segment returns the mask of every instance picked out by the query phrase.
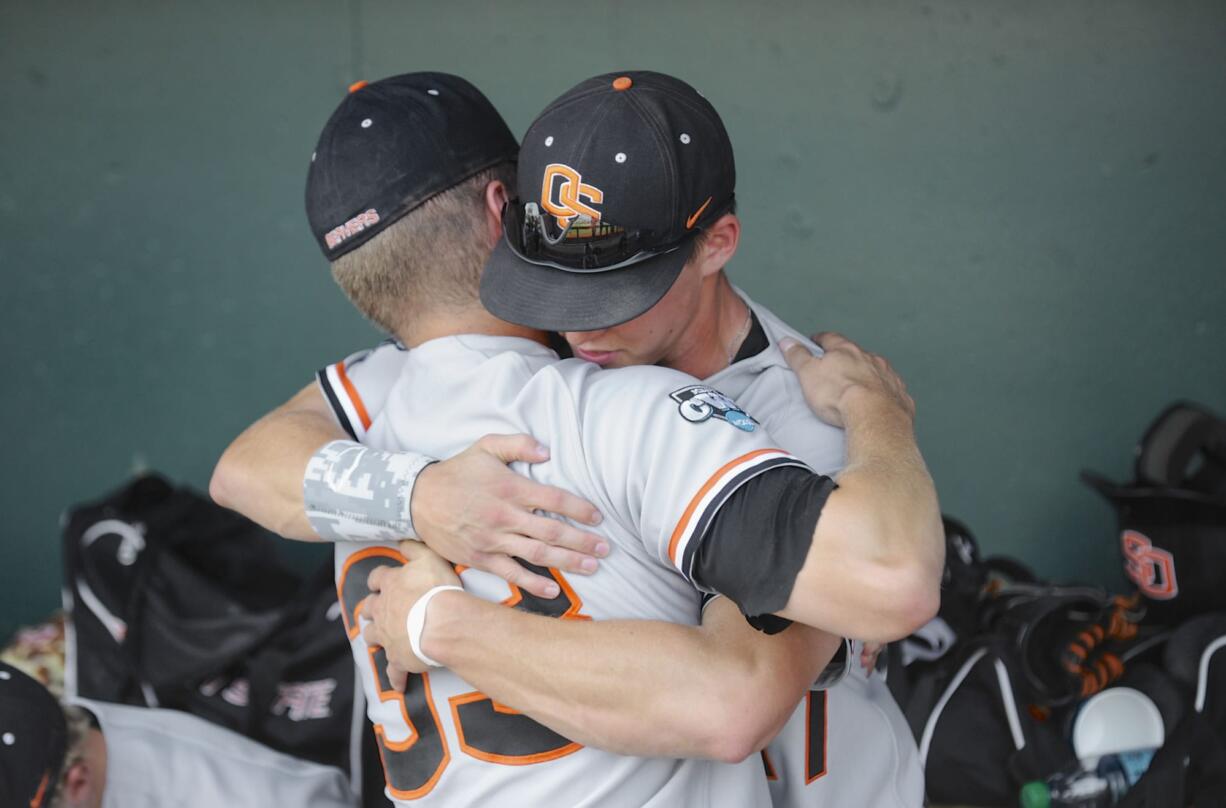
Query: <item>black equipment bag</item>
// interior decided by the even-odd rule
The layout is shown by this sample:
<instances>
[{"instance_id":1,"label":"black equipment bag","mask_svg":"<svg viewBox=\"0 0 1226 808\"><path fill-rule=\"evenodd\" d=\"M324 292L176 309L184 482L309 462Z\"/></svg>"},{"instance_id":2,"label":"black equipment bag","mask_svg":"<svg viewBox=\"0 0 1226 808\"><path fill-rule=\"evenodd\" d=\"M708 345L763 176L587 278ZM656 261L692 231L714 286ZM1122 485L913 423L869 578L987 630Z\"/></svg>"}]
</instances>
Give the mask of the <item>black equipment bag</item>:
<instances>
[{"instance_id":1,"label":"black equipment bag","mask_svg":"<svg viewBox=\"0 0 1226 808\"><path fill-rule=\"evenodd\" d=\"M1165 668L1184 693L1193 711L1205 719L1217 732L1221 741L1226 745L1226 612L1217 612L1203 615L1188 621L1173 632L1164 649Z\"/></svg>"},{"instance_id":2,"label":"black equipment bag","mask_svg":"<svg viewBox=\"0 0 1226 808\"><path fill-rule=\"evenodd\" d=\"M1082 480L1103 495L1115 508L1119 522L1124 571L1146 600L1148 621L1161 625L1173 625L1202 612L1226 609L1226 587L1219 586L1218 571L1226 568L1226 421L1205 409L1190 403L1176 403L1159 415L1138 444L1134 482L1120 485L1089 471L1082 471Z\"/></svg>"},{"instance_id":3,"label":"black equipment bag","mask_svg":"<svg viewBox=\"0 0 1226 808\"><path fill-rule=\"evenodd\" d=\"M1065 729L1080 699L1114 683L1124 672L1124 662L1153 646L1137 625L1143 614L1137 598L1112 597L1098 588L1042 584L1028 567L1007 557L981 557L975 537L963 523L945 516L946 563L939 616L911 637L889 646L888 685L901 706L919 746L928 795L934 803L1015 806L1023 783L1045 778L1077 763Z\"/></svg>"},{"instance_id":4,"label":"black equipment bag","mask_svg":"<svg viewBox=\"0 0 1226 808\"><path fill-rule=\"evenodd\" d=\"M936 696L930 692L940 677L948 674L944 660L946 655L958 652L987 628L983 604L989 588L1000 584L1002 580L1030 583L1036 580L1032 571L1019 561L1005 556L982 557L976 537L963 522L947 515L942 515L946 543L945 560L940 593L940 604L937 616L907 638L886 646L887 684L896 701L904 707L916 698L931 705ZM911 692L918 686L920 693Z\"/></svg>"},{"instance_id":5,"label":"black equipment bag","mask_svg":"<svg viewBox=\"0 0 1226 808\"><path fill-rule=\"evenodd\" d=\"M928 798L935 803L1015 806L1020 785L1059 769L1073 759L1072 747L1062 738L1056 721L1028 709L1036 697L1029 687L1019 645L1000 626L1006 607L999 594L1003 586L1030 587L1036 576L1020 562L1004 557L982 558L975 536L964 523L945 515L946 559L938 616L910 637L887 646L889 688L900 705L919 747ZM1008 601L1016 607L1022 602L1016 598Z\"/></svg>"},{"instance_id":6,"label":"black equipment bag","mask_svg":"<svg viewBox=\"0 0 1226 808\"><path fill-rule=\"evenodd\" d=\"M931 680L940 684L928 698L914 699L904 710L919 745L920 763L925 771L927 797L933 802L987 806L1016 806L1021 785L1031 780L1041 779L1076 762L1072 747L1062 736L1055 721L1029 708L1031 696L1027 691L1015 647L1000 637L985 637L962 646L960 652L945 661L944 675L934 675Z\"/></svg>"},{"instance_id":7,"label":"black equipment bag","mask_svg":"<svg viewBox=\"0 0 1226 808\"><path fill-rule=\"evenodd\" d=\"M1120 808L1164 808L1171 805L1194 805L1200 808L1221 808L1226 805L1226 613L1218 612L1199 616L1186 622L1170 633L1162 650L1164 670L1180 702L1181 713L1173 730L1169 726L1162 748L1158 751L1145 774L1119 803ZM1171 711L1156 700L1166 719Z\"/></svg>"},{"instance_id":8,"label":"black equipment bag","mask_svg":"<svg viewBox=\"0 0 1226 808\"><path fill-rule=\"evenodd\" d=\"M364 707L336 597L331 562L305 581L278 561L279 538L185 488L176 488L157 475L139 477L104 499L70 509L63 524L64 604L71 621L66 664L67 695L118 703L183 710L243 734L282 752L343 769L359 784Z\"/></svg>"}]
</instances>

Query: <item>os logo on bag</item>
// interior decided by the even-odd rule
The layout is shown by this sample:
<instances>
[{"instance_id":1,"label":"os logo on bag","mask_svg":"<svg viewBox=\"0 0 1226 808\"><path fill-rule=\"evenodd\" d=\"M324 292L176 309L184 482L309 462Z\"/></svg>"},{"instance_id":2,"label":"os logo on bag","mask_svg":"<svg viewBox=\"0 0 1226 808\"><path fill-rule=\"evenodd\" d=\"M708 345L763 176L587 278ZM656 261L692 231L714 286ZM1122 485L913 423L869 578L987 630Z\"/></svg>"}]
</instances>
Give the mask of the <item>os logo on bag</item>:
<instances>
[{"instance_id":1,"label":"os logo on bag","mask_svg":"<svg viewBox=\"0 0 1226 808\"><path fill-rule=\"evenodd\" d=\"M1125 559L1125 572L1144 594L1153 599L1160 600L1170 600L1178 595L1178 587L1173 556L1170 552L1153 546L1149 538L1137 531L1125 530L1121 536L1122 549Z\"/></svg>"}]
</instances>

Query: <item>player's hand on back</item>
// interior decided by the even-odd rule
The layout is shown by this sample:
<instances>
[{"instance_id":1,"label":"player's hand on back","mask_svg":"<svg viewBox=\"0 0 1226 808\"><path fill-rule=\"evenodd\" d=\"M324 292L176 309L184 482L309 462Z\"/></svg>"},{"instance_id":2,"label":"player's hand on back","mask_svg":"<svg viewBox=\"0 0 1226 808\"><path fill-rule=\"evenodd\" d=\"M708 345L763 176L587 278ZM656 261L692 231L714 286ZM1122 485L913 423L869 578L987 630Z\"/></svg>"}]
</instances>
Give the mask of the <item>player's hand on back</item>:
<instances>
[{"instance_id":1,"label":"player's hand on back","mask_svg":"<svg viewBox=\"0 0 1226 808\"><path fill-rule=\"evenodd\" d=\"M407 561L403 566L380 566L370 573L366 582L371 594L366 597L360 610L368 622L363 630L363 636L369 646L383 647L388 657L387 675L393 688L403 691L408 674L425 672L429 666L413 653L406 626L408 612L421 596L437 586L461 586L460 579L449 562L419 542L406 541L401 543L400 549Z\"/></svg>"},{"instance_id":2,"label":"player's hand on back","mask_svg":"<svg viewBox=\"0 0 1226 808\"><path fill-rule=\"evenodd\" d=\"M909 419L914 417L915 405L903 381L885 358L865 350L847 338L835 332L822 332L812 338L825 352L817 357L797 341L786 338L779 343L786 360L799 377L805 397L810 407L819 418L835 426L846 427L846 416L850 409L871 402L899 408Z\"/></svg>"},{"instance_id":3,"label":"player's hand on back","mask_svg":"<svg viewBox=\"0 0 1226 808\"><path fill-rule=\"evenodd\" d=\"M608 544L603 538L541 513L556 514L580 524L596 525L601 520L598 510L585 500L556 487L539 484L507 468L514 461L533 463L548 461L548 450L529 435L488 435L455 457L428 466L418 477L411 505L415 531L429 547L450 561L489 572L539 597L552 598L559 594L556 581L530 572L516 558L538 565L581 574L594 572L598 559L608 554Z\"/></svg>"}]
</instances>

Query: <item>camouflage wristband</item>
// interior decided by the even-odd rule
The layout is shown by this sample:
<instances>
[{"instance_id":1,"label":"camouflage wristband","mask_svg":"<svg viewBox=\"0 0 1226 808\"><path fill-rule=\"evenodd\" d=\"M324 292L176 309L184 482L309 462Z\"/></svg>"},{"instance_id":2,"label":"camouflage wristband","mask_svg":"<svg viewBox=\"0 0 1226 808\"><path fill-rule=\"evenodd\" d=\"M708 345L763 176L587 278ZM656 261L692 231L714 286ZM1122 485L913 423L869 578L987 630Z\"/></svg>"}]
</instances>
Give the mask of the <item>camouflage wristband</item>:
<instances>
[{"instance_id":1,"label":"camouflage wristband","mask_svg":"<svg viewBox=\"0 0 1226 808\"><path fill-rule=\"evenodd\" d=\"M413 529L410 507L413 488L419 474L433 459L416 453L379 451L350 441L337 440L325 445L308 462L303 481L305 510L309 523L322 539L329 541L394 542L404 539L419 539Z\"/></svg>"}]
</instances>

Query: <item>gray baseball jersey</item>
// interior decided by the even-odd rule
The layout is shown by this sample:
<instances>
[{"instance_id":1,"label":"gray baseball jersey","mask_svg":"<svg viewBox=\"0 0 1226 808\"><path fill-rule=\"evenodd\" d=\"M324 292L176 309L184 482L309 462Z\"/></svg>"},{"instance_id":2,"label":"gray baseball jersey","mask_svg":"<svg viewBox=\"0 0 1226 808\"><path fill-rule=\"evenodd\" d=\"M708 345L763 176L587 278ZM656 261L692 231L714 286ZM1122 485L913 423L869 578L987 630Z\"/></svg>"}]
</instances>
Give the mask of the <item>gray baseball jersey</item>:
<instances>
[{"instance_id":1,"label":"gray baseball jersey","mask_svg":"<svg viewBox=\"0 0 1226 808\"><path fill-rule=\"evenodd\" d=\"M468 335L432 340L401 355L402 367L378 410L368 403L360 363L342 370L349 385L327 391L330 399L350 397L341 410L367 414L364 442L380 450L409 448L441 458L453 456L487 433L530 433L552 448L550 461L517 469L542 483L564 486L597 505L606 517L598 529L614 548L594 575L567 577L551 569L563 594L543 602L484 572L464 570L464 587L475 596L567 619L653 619L693 625L700 619L700 595L690 575L707 524L737 487L774 468L804 465L777 447L753 419L715 391L671 370L647 366L607 372L579 360L563 360L539 344L519 338ZM752 758L734 766L711 761L624 757L577 745L520 714L490 700L450 670L438 669L412 679L404 695L387 687L382 651L365 646L358 609L372 568L400 562L394 545L342 542L336 545L338 592L383 754L389 796L401 803L449 805L666 806L750 806L771 804L760 761ZM348 483L361 490L362 468L353 468Z\"/></svg>"},{"instance_id":2,"label":"gray baseball jersey","mask_svg":"<svg viewBox=\"0 0 1226 808\"><path fill-rule=\"evenodd\" d=\"M915 808L923 804L923 776L914 740L900 710L880 675L864 671L858 661L859 642L853 644L848 674L830 688L811 691L762 756L775 808L811 808L815 806L882 806L886 808ZM820 348L737 289L753 311L765 335L767 348L728 367L704 381L734 399L743 410L752 413L778 444L800 458L818 473L833 475L845 465L844 432L819 420L808 407L797 379L776 345L785 336L795 338L818 354ZM409 353L390 341L327 368L320 375L321 385L343 427L358 440L364 440L372 418L381 411ZM416 452L424 447L407 445Z\"/></svg>"},{"instance_id":3,"label":"gray baseball jersey","mask_svg":"<svg viewBox=\"0 0 1226 808\"><path fill-rule=\"evenodd\" d=\"M923 775L913 737L900 709L879 674L864 671L858 659L861 644L854 641L849 673L828 689L811 691L763 754L774 805L778 808L811 808L815 806L879 806L891 808L917 808L923 804ZM738 290L760 323L769 346L753 356L736 362L706 380L754 414L777 442L820 473L833 476L845 463L844 432L821 421L809 409L797 378L776 345L785 336L798 340L818 354L818 346Z\"/></svg>"},{"instance_id":4,"label":"gray baseball jersey","mask_svg":"<svg viewBox=\"0 0 1226 808\"><path fill-rule=\"evenodd\" d=\"M341 770L288 756L231 731L184 712L105 703L80 698L71 701L95 714L106 741L107 759L103 808L219 808L267 808L271 806L310 806L314 808L357 808L359 803Z\"/></svg>"}]
</instances>

